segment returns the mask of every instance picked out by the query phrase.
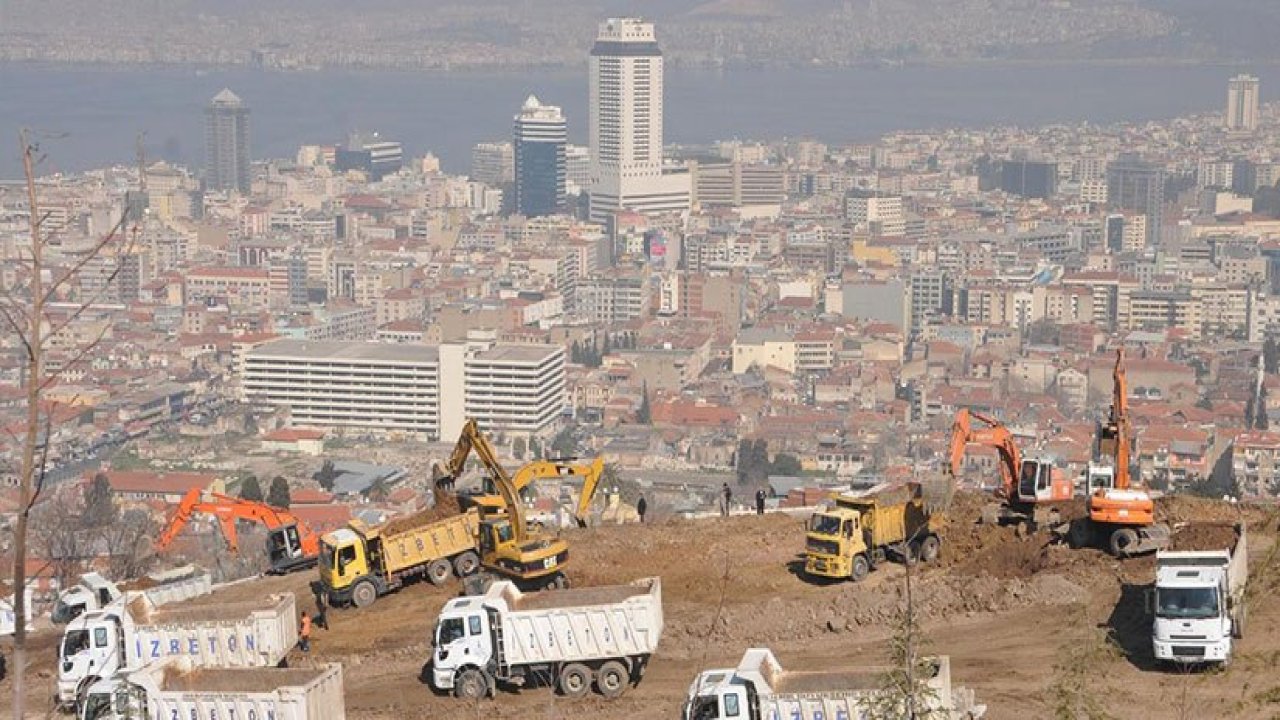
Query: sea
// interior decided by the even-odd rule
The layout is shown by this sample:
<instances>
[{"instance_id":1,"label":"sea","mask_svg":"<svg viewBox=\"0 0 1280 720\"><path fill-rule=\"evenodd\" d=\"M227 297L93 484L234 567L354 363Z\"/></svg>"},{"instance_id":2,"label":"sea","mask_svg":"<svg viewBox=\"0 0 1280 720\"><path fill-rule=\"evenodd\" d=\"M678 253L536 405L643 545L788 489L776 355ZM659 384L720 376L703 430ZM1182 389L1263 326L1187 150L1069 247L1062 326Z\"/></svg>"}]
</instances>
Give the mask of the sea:
<instances>
[{"instance_id":1,"label":"sea","mask_svg":"<svg viewBox=\"0 0 1280 720\"><path fill-rule=\"evenodd\" d=\"M587 69L532 69L516 71L268 71L242 68L158 67L97 67L0 62L0 182L21 178L17 131L28 127L41 147L40 174L71 172L135 161L137 136L143 131L147 157L198 167L204 160L203 107L222 88L232 89L250 108L251 147L254 158L293 158L299 145L340 143L355 130L402 142L407 156L435 153L447 172L466 173L474 143L510 138L514 115L529 94L566 110L571 142L586 143ZM1225 106L1227 78L1244 71L1260 76L1264 102L1280 85L1280 65L1134 62L990 63L848 67L666 69L665 134L668 143L702 144L724 139L763 140L807 137L831 143L867 141L892 131L1063 123L1161 120L1193 112L1216 111Z\"/></svg>"}]
</instances>

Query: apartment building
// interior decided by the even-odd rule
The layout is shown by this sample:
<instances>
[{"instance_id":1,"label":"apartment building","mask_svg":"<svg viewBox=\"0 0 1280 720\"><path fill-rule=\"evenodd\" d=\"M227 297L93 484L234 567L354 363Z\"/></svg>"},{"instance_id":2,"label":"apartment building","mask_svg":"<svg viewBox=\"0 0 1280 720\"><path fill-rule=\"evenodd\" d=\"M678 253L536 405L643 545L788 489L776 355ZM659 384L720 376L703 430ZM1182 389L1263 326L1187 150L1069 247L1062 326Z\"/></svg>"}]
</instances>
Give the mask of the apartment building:
<instances>
[{"instance_id":1,"label":"apartment building","mask_svg":"<svg viewBox=\"0 0 1280 720\"><path fill-rule=\"evenodd\" d=\"M213 303L226 304L248 309L264 309L269 306L271 294L271 281L268 270L260 268L218 267L193 268L186 274L184 280L184 294L187 303Z\"/></svg>"}]
</instances>

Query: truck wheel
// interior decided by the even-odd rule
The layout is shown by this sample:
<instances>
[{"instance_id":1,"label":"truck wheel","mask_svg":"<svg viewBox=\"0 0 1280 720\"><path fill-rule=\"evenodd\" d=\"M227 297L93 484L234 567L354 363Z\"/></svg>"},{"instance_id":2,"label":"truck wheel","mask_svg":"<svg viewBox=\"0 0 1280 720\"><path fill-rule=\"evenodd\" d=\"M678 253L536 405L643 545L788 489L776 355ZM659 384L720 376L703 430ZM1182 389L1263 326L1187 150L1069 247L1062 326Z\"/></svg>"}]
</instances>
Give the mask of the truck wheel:
<instances>
[{"instance_id":1,"label":"truck wheel","mask_svg":"<svg viewBox=\"0 0 1280 720\"><path fill-rule=\"evenodd\" d=\"M461 672L455 680L454 691L455 697L464 699L479 700L487 696L488 692L488 684L482 672L474 668L469 668Z\"/></svg>"},{"instance_id":2,"label":"truck wheel","mask_svg":"<svg viewBox=\"0 0 1280 720\"><path fill-rule=\"evenodd\" d=\"M1133 529L1127 528L1122 528L1113 532L1111 536L1109 545L1111 554L1118 558L1128 557L1131 549L1137 546L1139 538L1137 533Z\"/></svg>"},{"instance_id":3,"label":"truck wheel","mask_svg":"<svg viewBox=\"0 0 1280 720\"><path fill-rule=\"evenodd\" d=\"M373 582L368 580L361 580L354 588L351 596L353 605L358 608L364 608L373 604L377 597L377 591Z\"/></svg>"},{"instance_id":4,"label":"truck wheel","mask_svg":"<svg viewBox=\"0 0 1280 720\"><path fill-rule=\"evenodd\" d=\"M1068 535L1068 544L1073 549L1079 549L1087 547L1092 544L1092 533L1087 519L1077 519L1070 524Z\"/></svg>"},{"instance_id":5,"label":"truck wheel","mask_svg":"<svg viewBox=\"0 0 1280 720\"><path fill-rule=\"evenodd\" d=\"M862 580L868 575L870 568L865 556L859 555L852 560L851 578L854 582L858 582Z\"/></svg>"},{"instance_id":6,"label":"truck wheel","mask_svg":"<svg viewBox=\"0 0 1280 720\"><path fill-rule=\"evenodd\" d=\"M940 546L940 541L938 537L934 535L930 535L922 541L920 549L920 558L925 562L933 562L937 560L939 556Z\"/></svg>"},{"instance_id":7,"label":"truck wheel","mask_svg":"<svg viewBox=\"0 0 1280 720\"><path fill-rule=\"evenodd\" d=\"M596 689L603 696L610 699L618 697L624 692L629 681L629 674L623 664L613 659L603 664L596 674Z\"/></svg>"},{"instance_id":8,"label":"truck wheel","mask_svg":"<svg viewBox=\"0 0 1280 720\"><path fill-rule=\"evenodd\" d=\"M565 697L576 698L581 697L590 691L592 680L591 672L586 666L576 663L572 663L565 666L561 671L559 678L559 690Z\"/></svg>"},{"instance_id":9,"label":"truck wheel","mask_svg":"<svg viewBox=\"0 0 1280 720\"><path fill-rule=\"evenodd\" d=\"M453 570L451 563L446 559L442 558L431 562L427 568L427 576L429 581L433 584L439 586L447 582L452 575Z\"/></svg>"},{"instance_id":10,"label":"truck wheel","mask_svg":"<svg viewBox=\"0 0 1280 720\"><path fill-rule=\"evenodd\" d=\"M473 551L467 551L458 556L453 563L453 568L456 575L460 578L464 578L473 574L477 571L480 565L480 561L478 555Z\"/></svg>"}]
</instances>

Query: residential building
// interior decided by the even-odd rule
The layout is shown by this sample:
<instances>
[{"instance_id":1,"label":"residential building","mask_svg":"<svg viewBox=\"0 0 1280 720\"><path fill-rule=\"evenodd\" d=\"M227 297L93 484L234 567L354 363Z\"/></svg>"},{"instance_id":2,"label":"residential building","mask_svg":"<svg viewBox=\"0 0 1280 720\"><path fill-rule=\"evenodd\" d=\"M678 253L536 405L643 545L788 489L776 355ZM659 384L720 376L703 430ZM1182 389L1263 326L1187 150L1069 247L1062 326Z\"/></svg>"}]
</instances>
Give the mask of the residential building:
<instances>
[{"instance_id":1,"label":"residential building","mask_svg":"<svg viewBox=\"0 0 1280 720\"><path fill-rule=\"evenodd\" d=\"M509 142L483 142L475 145L472 150L471 163L471 179L493 187L499 187L514 182L514 145Z\"/></svg>"},{"instance_id":2,"label":"residential building","mask_svg":"<svg viewBox=\"0 0 1280 720\"><path fill-rule=\"evenodd\" d=\"M904 235L906 228L902 197L894 195L884 195L874 191L855 190L850 192L846 198L846 217L855 229L861 229L874 236L899 237Z\"/></svg>"},{"instance_id":3,"label":"residential building","mask_svg":"<svg viewBox=\"0 0 1280 720\"><path fill-rule=\"evenodd\" d=\"M189 270L184 277L184 294L186 303L221 304L226 305L235 304L240 307L261 309L269 307L271 294L271 280L269 270L262 268L225 267L204 267Z\"/></svg>"},{"instance_id":4,"label":"residential building","mask_svg":"<svg viewBox=\"0 0 1280 720\"><path fill-rule=\"evenodd\" d=\"M335 155L335 168L339 170L357 170L367 173L371 181L377 181L401 169L403 160L403 149L401 143L382 139L378 134L367 135L355 134L351 135L345 148L337 148Z\"/></svg>"},{"instance_id":5,"label":"residential building","mask_svg":"<svg viewBox=\"0 0 1280 720\"><path fill-rule=\"evenodd\" d=\"M1006 160L1001 163L1001 189L1005 192L1027 198L1049 198L1057 192L1058 168L1057 163L1020 160Z\"/></svg>"},{"instance_id":6,"label":"residential building","mask_svg":"<svg viewBox=\"0 0 1280 720\"><path fill-rule=\"evenodd\" d=\"M1135 155L1122 155L1108 166L1107 173L1108 203L1113 209L1136 211L1146 216L1146 246L1157 246L1161 237L1161 219L1164 203L1164 170L1155 164L1147 162Z\"/></svg>"},{"instance_id":7,"label":"residential building","mask_svg":"<svg viewBox=\"0 0 1280 720\"><path fill-rule=\"evenodd\" d=\"M1242 74L1229 79L1228 94L1225 118L1225 126L1228 130L1251 132L1257 129L1260 103L1259 92L1260 83L1258 77Z\"/></svg>"},{"instance_id":8,"label":"residential building","mask_svg":"<svg viewBox=\"0 0 1280 720\"><path fill-rule=\"evenodd\" d=\"M1237 436L1232 444L1231 457L1232 477L1241 493L1247 496L1272 498L1280 496L1280 433L1270 432L1246 432Z\"/></svg>"}]
</instances>

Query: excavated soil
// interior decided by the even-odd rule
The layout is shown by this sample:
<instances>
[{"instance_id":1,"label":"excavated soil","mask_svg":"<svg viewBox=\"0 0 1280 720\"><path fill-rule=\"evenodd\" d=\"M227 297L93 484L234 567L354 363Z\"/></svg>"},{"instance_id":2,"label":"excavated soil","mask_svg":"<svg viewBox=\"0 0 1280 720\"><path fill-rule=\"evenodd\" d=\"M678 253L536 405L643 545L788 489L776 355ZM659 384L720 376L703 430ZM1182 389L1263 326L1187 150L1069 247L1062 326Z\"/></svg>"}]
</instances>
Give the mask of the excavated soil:
<instances>
[{"instance_id":1,"label":"excavated soil","mask_svg":"<svg viewBox=\"0 0 1280 720\"><path fill-rule=\"evenodd\" d=\"M460 507L455 496L451 493L437 493L438 500L435 505L408 516L393 519L387 523L382 528L384 535L389 535L409 531L457 515L460 511Z\"/></svg>"},{"instance_id":2,"label":"excavated soil","mask_svg":"<svg viewBox=\"0 0 1280 720\"><path fill-rule=\"evenodd\" d=\"M268 668L246 669L196 669L185 672L169 667L164 673L162 689L168 691L237 692L270 692L282 687L306 685L324 674L324 668L306 668L288 669Z\"/></svg>"},{"instance_id":3,"label":"excavated soil","mask_svg":"<svg viewBox=\"0 0 1280 720\"><path fill-rule=\"evenodd\" d=\"M363 609L329 610L330 630L315 629L310 656L292 655L290 666L335 662L343 663L347 717L353 720L466 716L519 719L589 717L605 720L642 720L678 717L686 691L699 670L735 665L747 647L770 647L786 669L839 670L882 665L908 593L908 569L898 563L882 563L861 583L811 581L803 576L804 519L798 517L774 514L564 531L570 552L566 573L575 588L622 585L647 576L661 576L666 630L641 682L616 701L563 699L547 688L500 689L497 697L473 706L432 692L424 678L435 620L443 603L460 592L456 582L440 587L416 583ZM1280 596L1258 592L1249 608L1250 629L1238 648L1237 660L1224 672L1182 674L1158 669L1150 655L1150 624L1142 598L1154 575L1153 556L1118 561L1097 550L1071 550L1043 533L1021 538L1013 528L978 525L977 518L986 497L960 494L950 510L939 562L912 567L909 589L928 652L950 655L954 682L974 690L991 720L1101 717L1091 706L1118 720L1161 720L1178 717L1268 719L1280 713L1280 682L1273 677ZM1186 497L1160 501L1165 520L1197 524L1175 536L1175 544L1207 542L1243 512L1250 523L1251 581L1268 588L1279 573L1268 561L1274 540L1266 511ZM234 603L288 590L297 593L303 608L314 572L259 579L215 592L215 602ZM36 688L51 693L54 681L52 640L47 649L30 656L41 674Z\"/></svg>"},{"instance_id":4,"label":"excavated soil","mask_svg":"<svg viewBox=\"0 0 1280 720\"><path fill-rule=\"evenodd\" d=\"M1214 523L1199 523L1187 525L1176 530L1173 535L1171 549L1179 551L1195 551L1224 550L1232 548L1235 542L1235 532L1233 524Z\"/></svg>"}]
</instances>

